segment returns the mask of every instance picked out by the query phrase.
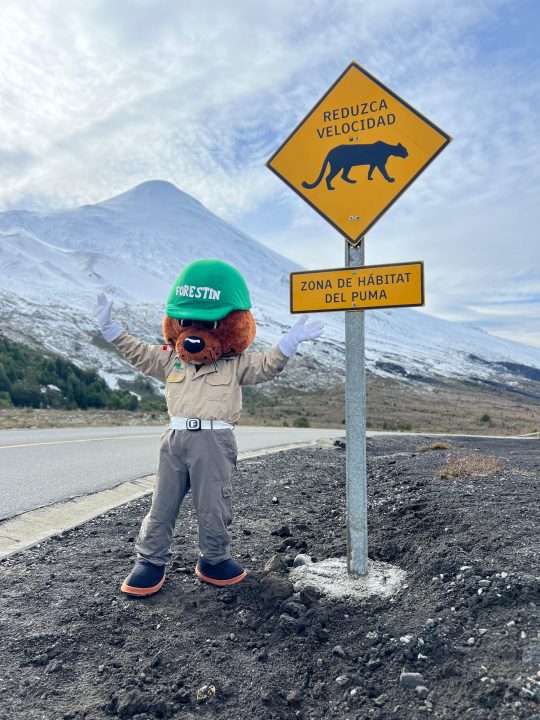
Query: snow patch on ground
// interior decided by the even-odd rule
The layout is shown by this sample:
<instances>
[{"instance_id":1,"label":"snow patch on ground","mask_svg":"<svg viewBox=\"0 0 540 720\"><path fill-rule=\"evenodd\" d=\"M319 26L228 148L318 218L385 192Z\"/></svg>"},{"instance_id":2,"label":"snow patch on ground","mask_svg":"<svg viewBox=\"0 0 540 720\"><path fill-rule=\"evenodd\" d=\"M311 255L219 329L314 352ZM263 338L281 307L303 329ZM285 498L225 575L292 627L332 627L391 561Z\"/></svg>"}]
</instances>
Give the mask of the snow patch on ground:
<instances>
[{"instance_id":1,"label":"snow patch on ground","mask_svg":"<svg viewBox=\"0 0 540 720\"><path fill-rule=\"evenodd\" d=\"M99 376L104 380L110 389L115 390L119 389L117 376L111 373L105 371L99 368L98 372Z\"/></svg>"}]
</instances>

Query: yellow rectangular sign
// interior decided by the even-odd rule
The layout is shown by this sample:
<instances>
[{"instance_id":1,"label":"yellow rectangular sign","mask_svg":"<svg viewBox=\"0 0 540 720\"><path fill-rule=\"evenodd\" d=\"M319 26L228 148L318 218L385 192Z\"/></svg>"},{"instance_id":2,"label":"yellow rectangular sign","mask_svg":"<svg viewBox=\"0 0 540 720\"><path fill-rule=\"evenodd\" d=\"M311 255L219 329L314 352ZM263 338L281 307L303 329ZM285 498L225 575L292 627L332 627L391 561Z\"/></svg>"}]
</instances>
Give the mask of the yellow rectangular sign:
<instances>
[{"instance_id":1,"label":"yellow rectangular sign","mask_svg":"<svg viewBox=\"0 0 540 720\"><path fill-rule=\"evenodd\" d=\"M290 274L290 301L291 313L322 312L346 310L420 306L424 305L424 270L423 261L409 263L341 268L324 270L294 272Z\"/></svg>"},{"instance_id":2,"label":"yellow rectangular sign","mask_svg":"<svg viewBox=\"0 0 540 720\"><path fill-rule=\"evenodd\" d=\"M267 162L267 166L341 233L355 247L365 234L447 145L451 139L447 134L356 63L352 62Z\"/></svg>"}]
</instances>

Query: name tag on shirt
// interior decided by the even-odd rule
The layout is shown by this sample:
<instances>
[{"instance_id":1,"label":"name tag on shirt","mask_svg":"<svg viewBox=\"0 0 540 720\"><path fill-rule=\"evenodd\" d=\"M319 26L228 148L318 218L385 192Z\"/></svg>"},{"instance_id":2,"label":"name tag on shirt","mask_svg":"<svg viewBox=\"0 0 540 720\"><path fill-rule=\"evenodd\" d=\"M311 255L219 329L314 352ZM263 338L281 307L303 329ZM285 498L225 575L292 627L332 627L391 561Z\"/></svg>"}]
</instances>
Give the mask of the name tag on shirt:
<instances>
[{"instance_id":1,"label":"name tag on shirt","mask_svg":"<svg viewBox=\"0 0 540 720\"><path fill-rule=\"evenodd\" d=\"M183 374L172 374L168 376L167 381L167 382L171 382L176 383L183 381L185 379L185 375Z\"/></svg>"}]
</instances>

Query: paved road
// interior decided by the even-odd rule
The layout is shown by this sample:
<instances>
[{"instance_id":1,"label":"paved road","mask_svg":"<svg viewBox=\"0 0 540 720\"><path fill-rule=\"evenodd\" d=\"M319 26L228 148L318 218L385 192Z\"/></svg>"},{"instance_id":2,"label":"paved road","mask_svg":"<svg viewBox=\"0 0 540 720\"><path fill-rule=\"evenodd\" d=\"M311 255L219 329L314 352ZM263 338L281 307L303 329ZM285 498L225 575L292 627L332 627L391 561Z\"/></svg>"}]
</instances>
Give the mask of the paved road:
<instances>
[{"instance_id":1,"label":"paved road","mask_svg":"<svg viewBox=\"0 0 540 720\"><path fill-rule=\"evenodd\" d=\"M70 498L113 487L122 482L142 477L156 472L159 442L163 429L155 426L129 426L108 428L68 428L0 431L0 520L39 507ZM344 436L344 430L279 428L265 427L236 427L236 434L239 451L244 452L308 441Z\"/></svg>"}]
</instances>

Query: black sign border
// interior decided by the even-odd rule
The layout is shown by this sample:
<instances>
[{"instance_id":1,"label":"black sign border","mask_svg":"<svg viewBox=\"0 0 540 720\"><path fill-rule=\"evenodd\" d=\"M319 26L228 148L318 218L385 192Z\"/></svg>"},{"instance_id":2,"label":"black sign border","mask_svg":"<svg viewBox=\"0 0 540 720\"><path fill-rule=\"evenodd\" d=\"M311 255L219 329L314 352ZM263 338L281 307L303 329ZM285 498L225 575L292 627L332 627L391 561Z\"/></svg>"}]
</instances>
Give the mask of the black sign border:
<instances>
[{"instance_id":1,"label":"black sign border","mask_svg":"<svg viewBox=\"0 0 540 720\"><path fill-rule=\"evenodd\" d=\"M341 234L354 247L358 246L364 236L421 174L452 140L449 135L377 79L353 60L347 67L314 106L288 136L266 163L266 166ZM353 239L347 232L338 226L323 212L272 166L272 162L290 140L304 124L342 79L353 67L366 76L431 127L445 139L444 144L437 151L418 171L382 211Z\"/></svg>"},{"instance_id":2,"label":"black sign border","mask_svg":"<svg viewBox=\"0 0 540 720\"><path fill-rule=\"evenodd\" d=\"M290 277L289 285L290 309L290 314L302 314L332 312L354 312L368 310L397 308L402 307L421 307L425 305L425 288L424 261L407 261L405 262L391 263L375 265L350 266L317 270L294 271L289 273ZM293 288L292 277L298 275L319 273L340 271L363 270L370 270L389 267L403 266L404 265L420 265L421 273L421 302L399 305L387 305L352 308L339 308L315 310L293 310Z\"/></svg>"}]
</instances>

